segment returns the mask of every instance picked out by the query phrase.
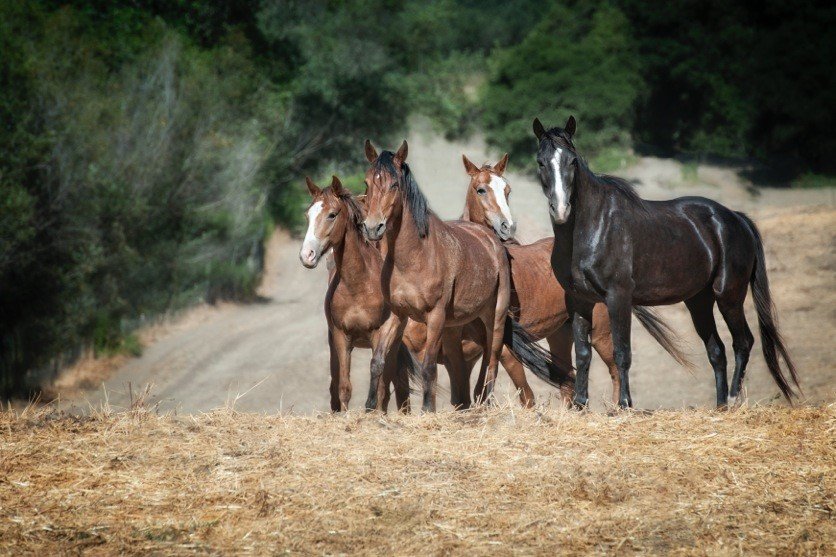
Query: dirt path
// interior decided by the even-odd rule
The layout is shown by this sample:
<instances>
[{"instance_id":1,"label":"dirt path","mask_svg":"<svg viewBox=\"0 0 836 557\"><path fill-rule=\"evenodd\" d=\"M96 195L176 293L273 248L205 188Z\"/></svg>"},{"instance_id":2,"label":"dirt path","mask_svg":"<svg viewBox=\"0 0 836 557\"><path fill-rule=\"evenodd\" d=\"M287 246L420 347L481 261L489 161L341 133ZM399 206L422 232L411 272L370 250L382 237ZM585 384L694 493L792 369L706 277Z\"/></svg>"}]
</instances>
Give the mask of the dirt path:
<instances>
[{"instance_id":1,"label":"dirt path","mask_svg":"<svg viewBox=\"0 0 836 557\"><path fill-rule=\"evenodd\" d=\"M126 363L99 389L64 397L64 405L81 407L101 402L105 391L111 406L127 406L129 382L135 394L144 384L153 383L152 400L160 402L162 408L187 412L206 411L234 401L236 410L269 412L292 410L305 413L328 409L329 378L325 320L322 309L327 277L325 265L313 271L304 269L298 262L298 241L279 231L269 244L268 267L262 293L269 300L260 304L197 310L170 328L139 357ZM833 190L768 190L753 196L733 171L715 167L699 167L696 178L685 180L679 162L645 157L619 175L636 180L643 198L661 199L684 195L704 195L750 213L759 223L765 236L770 277L784 332L801 370L806 395L816 400L836 398L836 352L832 338L836 332L836 253L836 203ZM647 408L705 405L713 403L713 377L684 306L662 308L663 315L688 343L698 371L692 375L671 361L644 331L634 328L633 398L638 407ZM466 183L460 157L463 151L475 162L491 159L479 138L463 143L449 143L438 136L424 131L410 134L410 159L412 168L433 209L444 218L456 218L461 212ZM530 177L513 172L531 164L511 160L512 209L519 223L518 236L525 243L552 233L540 188ZM777 393L756 344L747 376L747 389L751 400L767 399ZM362 407L368 384L369 351L356 350L353 361L354 407ZM596 356L591 373L593 407L601 408L609 390L608 374ZM532 377L531 383L541 400L552 395L550 389ZM512 396L506 375L502 376L499 396ZM730 353L731 341L724 326L719 326ZM752 307L748 307L750 323L756 329ZM446 389L446 373L440 372Z\"/></svg>"}]
</instances>

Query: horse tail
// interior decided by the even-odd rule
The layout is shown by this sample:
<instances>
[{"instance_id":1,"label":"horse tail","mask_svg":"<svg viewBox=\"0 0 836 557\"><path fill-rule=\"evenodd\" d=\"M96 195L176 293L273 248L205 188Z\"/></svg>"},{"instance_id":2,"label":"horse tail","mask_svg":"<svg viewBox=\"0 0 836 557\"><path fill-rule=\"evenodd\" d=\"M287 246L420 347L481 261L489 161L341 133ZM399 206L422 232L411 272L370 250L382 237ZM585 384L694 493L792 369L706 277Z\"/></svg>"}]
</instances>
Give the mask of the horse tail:
<instances>
[{"instance_id":1,"label":"horse tail","mask_svg":"<svg viewBox=\"0 0 836 557\"><path fill-rule=\"evenodd\" d=\"M412 394L422 392L423 379L420 370L421 368L414 356L404 342L400 342L396 357L397 371L395 379L401 386L405 382L409 385L409 389Z\"/></svg>"},{"instance_id":2,"label":"horse tail","mask_svg":"<svg viewBox=\"0 0 836 557\"><path fill-rule=\"evenodd\" d=\"M737 212L738 216L743 220L754 236L756 253L755 264L750 280L750 284L756 309L760 332L762 351L770 373L784 396L790 401L792 397L796 395L784 374L780 365L779 356L783 359L786 367L794 384L800 389L796 368L789 354L779 330L775 314L776 312L771 296L765 262L765 258L762 239L759 230L753 221L742 212Z\"/></svg>"},{"instance_id":3,"label":"horse tail","mask_svg":"<svg viewBox=\"0 0 836 557\"><path fill-rule=\"evenodd\" d=\"M574 388L574 379L571 362L561 362L556 360L550 352L538 344L536 338L510 316L507 316L505 326L503 344L509 348L525 367L531 371L539 378L545 382L559 389Z\"/></svg>"},{"instance_id":4,"label":"horse tail","mask_svg":"<svg viewBox=\"0 0 836 557\"><path fill-rule=\"evenodd\" d=\"M693 363L685 354L682 345L682 340L670 326L663 320L650 308L643 306L634 306L633 313L639 322L643 327L679 365L687 368L692 371L695 369Z\"/></svg>"}]
</instances>

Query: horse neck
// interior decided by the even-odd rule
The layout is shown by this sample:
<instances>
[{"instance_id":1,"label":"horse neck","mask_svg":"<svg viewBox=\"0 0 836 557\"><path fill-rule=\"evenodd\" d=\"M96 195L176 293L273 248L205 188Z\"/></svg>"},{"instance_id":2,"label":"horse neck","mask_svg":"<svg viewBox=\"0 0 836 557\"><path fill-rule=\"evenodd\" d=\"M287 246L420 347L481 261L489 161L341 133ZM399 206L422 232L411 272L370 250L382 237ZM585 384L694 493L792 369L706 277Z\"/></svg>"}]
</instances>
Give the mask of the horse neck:
<instances>
[{"instance_id":1,"label":"horse neck","mask_svg":"<svg viewBox=\"0 0 836 557\"><path fill-rule=\"evenodd\" d=\"M408 207L404 205L400 218L392 227L388 243L387 256L391 261L395 268L402 272L424 267L432 255L432 238L429 231L438 229L443 223L431 212L429 216L430 221L427 236L423 238L419 235L415 221Z\"/></svg>"},{"instance_id":2,"label":"horse neck","mask_svg":"<svg viewBox=\"0 0 836 557\"><path fill-rule=\"evenodd\" d=\"M589 169L584 166L580 170L575 186L575 198L573 204L573 209L566 223L559 225L552 224L555 237L554 252L560 261L570 262L574 251L574 244L578 234L587 223L595 222L602 209L604 198L602 191L594 182L595 178Z\"/></svg>"},{"instance_id":3,"label":"horse neck","mask_svg":"<svg viewBox=\"0 0 836 557\"><path fill-rule=\"evenodd\" d=\"M363 287L368 281L369 275L373 274L380 266L375 264L380 256L373 246L368 245L353 228L354 223L346 222L346 229L342 241L334 245L333 250L336 269L342 283L351 290L355 287Z\"/></svg>"}]
</instances>

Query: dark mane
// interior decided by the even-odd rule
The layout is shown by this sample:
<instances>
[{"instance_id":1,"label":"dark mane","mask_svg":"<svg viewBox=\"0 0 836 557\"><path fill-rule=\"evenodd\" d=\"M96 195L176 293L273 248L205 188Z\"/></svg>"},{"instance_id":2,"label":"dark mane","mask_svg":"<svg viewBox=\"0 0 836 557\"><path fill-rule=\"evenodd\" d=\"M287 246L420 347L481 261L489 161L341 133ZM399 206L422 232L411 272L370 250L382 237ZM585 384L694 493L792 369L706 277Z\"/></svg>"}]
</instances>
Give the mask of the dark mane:
<instances>
[{"instance_id":1,"label":"dark mane","mask_svg":"<svg viewBox=\"0 0 836 557\"><path fill-rule=\"evenodd\" d=\"M570 136L564 132L562 128L553 128L547 132L549 138L555 146L562 148L570 148L578 158L580 170L580 174L587 182L591 182L593 186L598 186L613 192L639 207L645 209L646 205L632 184L621 178L604 174L596 174L590 170L585 159L577 152Z\"/></svg>"},{"instance_id":2,"label":"dark mane","mask_svg":"<svg viewBox=\"0 0 836 557\"><path fill-rule=\"evenodd\" d=\"M644 201L631 183L621 178L603 174L599 175L589 172L600 185L606 186L612 191L620 195L632 203L643 209L646 208Z\"/></svg>"},{"instance_id":3,"label":"dark mane","mask_svg":"<svg viewBox=\"0 0 836 557\"><path fill-rule=\"evenodd\" d=\"M349 221L353 226L355 232L365 239L362 228L363 221L365 217L362 209L358 201L352 196L345 196L340 199L345 203L348 213Z\"/></svg>"},{"instance_id":4,"label":"dark mane","mask_svg":"<svg viewBox=\"0 0 836 557\"><path fill-rule=\"evenodd\" d=\"M427 236L428 232L430 210L426 198L419 188L412 174L408 164L404 162L401 166L401 172L399 173L394 162L394 154L389 151L383 151L378 157L374 165L375 170L384 170L392 176L399 177L399 185L402 198L412 217L420 237L423 238Z\"/></svg>"}]
</instances>

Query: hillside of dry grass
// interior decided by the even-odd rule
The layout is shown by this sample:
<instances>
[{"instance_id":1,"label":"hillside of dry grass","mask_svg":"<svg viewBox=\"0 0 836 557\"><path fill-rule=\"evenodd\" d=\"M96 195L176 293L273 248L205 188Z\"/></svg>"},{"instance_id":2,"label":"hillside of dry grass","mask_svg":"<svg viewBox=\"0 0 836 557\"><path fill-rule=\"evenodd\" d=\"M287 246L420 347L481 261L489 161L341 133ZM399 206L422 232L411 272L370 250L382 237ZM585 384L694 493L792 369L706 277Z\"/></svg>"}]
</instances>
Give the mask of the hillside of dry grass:
<instances>
[{"instance_id":1,"label":"hillside of dry grass","mask_svg":"<svg viewBox=\"0 0 836 557\"><path fill-rule=\"evenodd\" d=\"M836 488L836 407L754 407L725 412L699 410L601 415L546 409L525 412L511 406L426 416L265 416L225 410L187 417L159 416L145 410L74 417L47 409L0 413L0 553L54 554L64 551L100 554L290 553L307 554L441 554L464 551L475 554L636 553L826 555L836 550L834 511Z\"/></svg>"}]
</instances>

